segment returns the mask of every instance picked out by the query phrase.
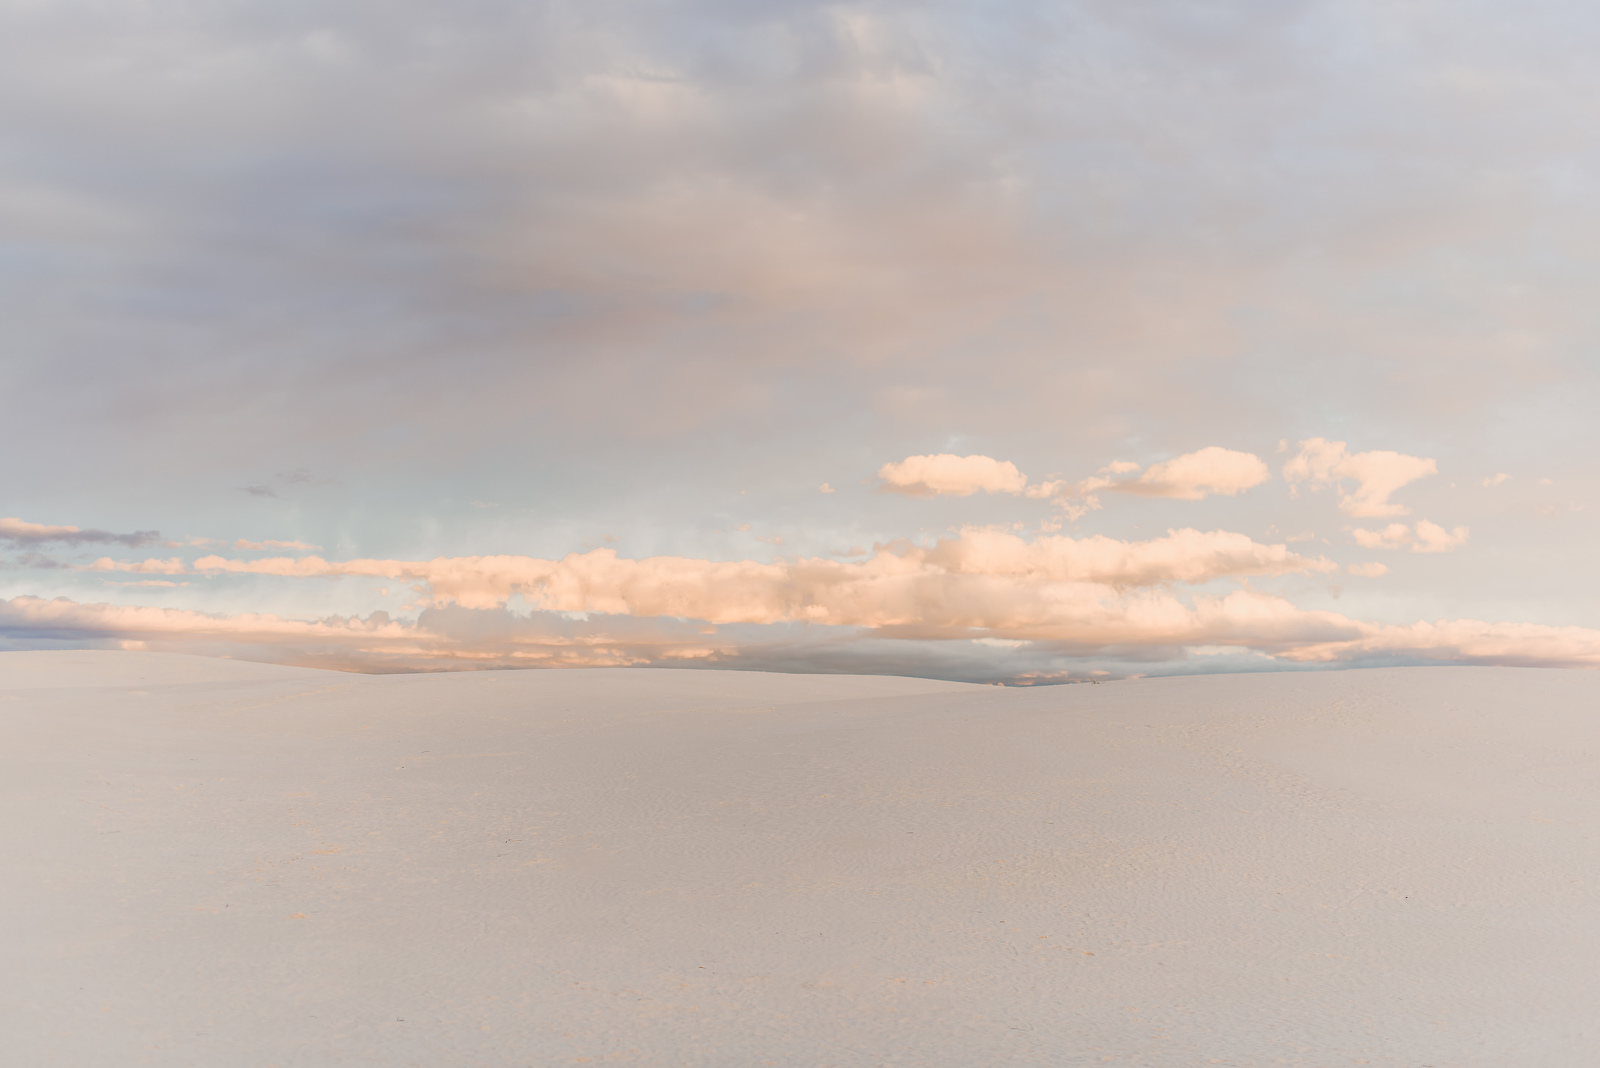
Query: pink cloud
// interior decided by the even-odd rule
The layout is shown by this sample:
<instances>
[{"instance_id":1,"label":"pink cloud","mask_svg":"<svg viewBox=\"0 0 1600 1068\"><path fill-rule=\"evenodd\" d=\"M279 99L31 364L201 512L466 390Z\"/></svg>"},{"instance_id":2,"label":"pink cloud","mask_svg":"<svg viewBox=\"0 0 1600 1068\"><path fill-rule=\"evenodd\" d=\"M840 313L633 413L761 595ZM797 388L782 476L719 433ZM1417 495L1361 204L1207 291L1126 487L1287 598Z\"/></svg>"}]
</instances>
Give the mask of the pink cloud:
<instances>
[{"instance_id":1,"label":"pink cloud","mask_svg":"<svg viewBox=\"0 0 1600 1068\"><path fill-rule=\"evenodd\" d=\"M79 527L67 525L50 525L27 522L15 517L0 518L0 536L9 540L34 542L60 540L82 533Z\"/></svg>"},{"instance_id":2,"label":"pink cloud","mask_svg":"<svg viewBox=\"0 0 1600 1068\"><path fill-rule=\"evenodd\" d=\"M1600 668L1600 630L1573 626L1553 626L1523 623L1495 623L1460 619L1395 626L1361 625L1364 632L1359 639L1304 644L1278 653L1286 659L1305 662L1330 662L1367 658L1379 653L1455 662L1525 666Z\"/></svg>"},{"instance_id":3,"label":"pink cloud","mask_svg":"<svg viewBox=\"0 0 1600 1068\"><path fill-rule=\"evenodd\" d=\"M899 462L886 463L878 470L879 491L921 497L948 496L968 496L978 492L1020 494L1026 489L1027 479L1013 464L982 455L958 456L949 454L911 456Z\"/></svg>"},{"instance_id":4,"label":"pink cloud","mask_svg":"<svg viewBox=\"0 0 1600 1068\"><path fill-rule=\"evenodd\" d=\"M530 621L501 614L492 630L452 625L451 615L435 613L430 625L391 620L381 611L366 617L332 617L320 620L294 620L266 614L218 615L182 609L82 603L62 597L49 600L24 596L0 601L0 634L44 635L110 643L118 647L238 655L261 660L370 671L482 666L529 667L627 666L657 662L690 662L733 653L732 647L697 627L666 621L611 621L610 629L558 620Z\"/></svg>"},{"instance_id":5,"label":"pink cloud","mask_svg":"<svg viewBox=\"0 0 1600 1068\"><path fill-rule=\"evenodd\" d=\"M187 573L187 569L180 558L174 557L166 559L150 558L143 561L114 560L109 557L102 557L89 564L83 566L80 570L96 572L123 572L153 574L180 574Z\"/></svg>"},{"instance_id":6,"label":"pink cloud","mask_svg":"<svg viewBox=\"0 0 1600 1068\"><path fill-rule=\"evenodd\" d=\"M608 617L582 624L493 613L467 613L467 624L459 623L460 608L425 614L416 624L393 621L381 612L364 619L291 620L269 615L218 616L189 610L79 603L63 598L20 597L0 602L0 632L142 642L150 648L185 650L240 649L260 659L331 664L371 670L434 666L589 666L737 660L746 642L716 628L675 621ZM1304 610L1283 599L1246 590L1185 604L1163 590L1139 590L1077 601L1047 596L1030 605L1012 604L1010 617L983 631L932 617L877 628L876 633L890 637L983 639L1005 648L1027 643L1075 656L1110 648L1159 647L1239 648L1302 663L1368 662L1399 657L1465 663L1600 668L1600 629L1462 620L1423 622L1400 626L1367 624L1332 612Z\"/></svg>"},{"instance_id":7,"label":"pink cloud","mask_svg":"<svg viewBox=\"0 0 1600 1068\"><path fill-rule=\"evenodd\" d=\"M1109 492L1184 500L1200 500L1213 495L1234 496L1270 479L1270 468L1254 454L1211 446L1152 465L1137 478L1126 477L1140 470L1140 464L1127 461L1117 461L1107 465L1094 475L1076 482L1053 480L1027 486L1025 496L1037 499L1053 499L1073 520L1102 507L1098 493Z\"/></svg>"},{"instance_id":8,"label":"pink cloud","mask_svg":"<svg viewBox=\"0 0 1600 1068\"><path fill-rule=\"evenodd\" d=\"M1008 605L1047 600L1088 601L1120 589L1175 583L1201 584L1222 577L1324 572L1336 567L1326 560L1301 556L1280 545L1262 545L1239 533L1176 530L1161 538L1132 543L1104 537L1041 536L1029 541L1010 533L971 528L926 548L899 541L882 547L861 563L815 558L769 563L665 557L628 560L608 548L570 555L558 561L519 556L439 558L431 561L356 560L331 562L315 557L232 560L210 555L194 562L196 572L312 577L359 576L405 580L425 585L436 603L453 602L469 608L497 608L515 593L544 609L692 618L718 622L767 623L792 620L868 626L915 625L921 613L943 603L945 625L988 626L993 622L954 622L959 619L1005 619Z\"/></svg>"},{"instance_id":9,"label":"pink cloud","mask_svg":"<svg viewBox=\"0 0 1600 1068\"><path fill-rule=\"evenodd\" d=\"M715 560L662 556L626 560L609 547L552 559L513 555L402 560L360 559L333 561L314 555L242 559L205 555L187 569L180 559L98 560L84 569L103 573L272 575L290 579L353 576L409 582L425 611L415 624L374 615L299 621L266 614L218 615L184 609L98 604L25 597L0 602L0 631L152 643L172 649L242 649L263 658L339 664L373 670L432 665L564 666L736 661L757 637L738 627L816 625L822 633L931 641L977 639L1075 657L1109 649L1247 649L1299 662L1345 662L1404 657L1461 662L1600 666L1600 631L1460 620L1393 626L1366 623L1247 588L1221 595L1182 592L1217 580L1329 573L1336 564L1232 532L1179 529L1142 541L1044 535L1027 538L1007 529L969 528L924 546L902 541L877 546L865 559ZM1150 468L1152 485L1243 489L1260 472L1205 450ZM1360 544L1422 552L1446 551L1466 540L1465 527L1450 531L1424 520L1352 533ZM522 597L538 617L518 616L505 608L512 597ZM1351 574L1376 576L1382 564L1351 564ZM567 626L564 615L593 617L593 624Z\"/></svg>"},{"instance_id":10,"label":"pink cloud","mask_svg":"<svg viewBox=\"0 0 1600 1068\"><path fill-rule=\"evenodd\" d=\"M0 627L11 629L60 629L92 634L137 637L177 636L195 638L222 638L270 641L288 638L329 638L358 635L364 640L409 638L411 628L387 620L383 613L375 613L373 622L367 624L353 618L316 621L287 620L270 614L215 615L186 609L81 603L62 597L48 600L28 595L0 601Z\"/></svg>"},{"instance_id":11,"label":"pink cloud","mask_svg":"<svg viewBox=\"0 0 1600 1068\"><path fill-rule=\"evenodd\" d=\"M321 546L298 541L285 541L269 539L257 542L241 538L234 542L234 548L249 551L286 550L311 552L321 550Z\"/></svg>"},{"instance_id":12,"label":"pink cloud","mask_svg":"<svg viewBox=\"0 0 1600 1068\"><path fill-rule=\"evenodd\" d=\"M1467 527L1459 526L1450 531L1427 520L1416 522L1414 529L1404 524L1394 523L1379 531L1356 528L1350 532L1357 544L1365 548L1381 548L1396 549L1409 547L1414 553L1439 553L1452 551L1468 541L1469 533Z\"/></svg>"},{"instance_id":13,"label":"pink cloud","mask_svg":"<svg viewBox=\"0 0 1600 1068\"><path fill-rule=\"evenodd\" d=\"M1109 491L1186 500L1199 500L1211 495L1233 496L1268 481L1271 477L1269 467L1254 454L1212 446L1150 466L1137 480L1120 480L1106 487Z\"/></svg>"},{"instance_id":14,"label":"pink cloud","mask_svg":"<svg viewBox=\"0 0 1600 1068\"><path fill-rule=\"evenodd\" d=\"M1292 485L1303 483L1314 487L1328 485L1341 487L1340 509L1347 515L1363 518L1383 517L1407 514L1408 509L1389 500L1391 494L1411 482L1438 472L1435 460L1386 451L1350 453L1345 443L1314 438L1300 442L1300 451L1284 466L1283 475ZM1355 488L1347 493L1342 492L1345 482L1355 482Z\"/></svg>"}]
</instances>

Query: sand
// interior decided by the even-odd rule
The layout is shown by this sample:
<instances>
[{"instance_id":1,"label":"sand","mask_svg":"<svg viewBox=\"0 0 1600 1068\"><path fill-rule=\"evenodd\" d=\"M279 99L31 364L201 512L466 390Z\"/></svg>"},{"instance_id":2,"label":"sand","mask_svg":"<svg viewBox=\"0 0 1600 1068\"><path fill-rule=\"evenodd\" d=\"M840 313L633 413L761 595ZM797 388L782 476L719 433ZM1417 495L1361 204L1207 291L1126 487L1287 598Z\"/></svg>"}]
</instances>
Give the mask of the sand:
<instances>
[{"instance_id":1,"label":"sand","mask_svg":"<svg viewBox=\"0 0 1600 1068\"><path fill-rule=\"evenodd\" d=\"M654 670L599 670L367 677L156 653L0 653L0 792L4 806L0 1062L22 1066L536 1066L575 1063L680 1066L1345 1065L1562 1068L1600 1060L1600 675L1525 669L1436 668L1188 677L1021 690L888 678Z\"/></svg>"}]
</instances>

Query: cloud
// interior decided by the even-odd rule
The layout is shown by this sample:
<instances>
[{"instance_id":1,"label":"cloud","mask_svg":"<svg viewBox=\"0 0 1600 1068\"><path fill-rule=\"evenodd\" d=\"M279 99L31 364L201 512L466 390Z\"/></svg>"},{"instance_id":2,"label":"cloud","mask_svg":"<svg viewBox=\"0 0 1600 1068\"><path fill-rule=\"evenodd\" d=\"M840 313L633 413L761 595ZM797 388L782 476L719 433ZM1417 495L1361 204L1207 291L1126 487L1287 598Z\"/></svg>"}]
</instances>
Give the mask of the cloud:
<instances>
[{"instance_id":1,"label":"cloud","mask_svg":"<svg viewBox=\"0 0 1600 1068\"><path fill-rule=\"evenodd\" d=\"M1364 625L1362 637L1321 643L1309 643L1281 651L1278 655L1295 662L1377 661L1401 658L1490 665L1600 668L1600 630L1573 626L1554 626L1524 623L1492 623L1475 620L1455 620L1383 626Z\"/></svg>"},{"instance_id":2,"label":"cloud","mask_svg":"<svg viewBox=\"0 0 1600 1068\"><path fill-rule=\"evenodd\" d=\"M252 5L175 5L153 20L140 5L10 5L0 41L10 142L0 213L24 260L0 293L12 346L0 422L15 500L139 498L197 530L235 530L238 485L305 499L306 530L339 528L367 556L431 556L523 536L559 556L563 531L600 529L625 513L654 544L708 556L704 516L728 514L722 486L775 473L807 490L815 454L879 457L959 431L1001 458L1049 442L1076 478L1121 449L1178 450L1202 441L1277 440L1298 425L1391 428L1440 444L1439 464L1479 469L1485 443L1577 442L1543 464L1592 453L1588 267L1560 249L1591 246L1598 212L1585 198L1594 22L1574 5L1460 6L1443 34L1429 5L1210 4L1194 19L1165 5L1029 5L1014 19L973 4L510 4L286 7L267 20ZM1532 607L1583 613L1582 524L1531 532L1503 558ZM883 538L899 501L871 494L817 536L819 546ZM358 492L323 497L294 470L326 456ZM797 529L788 505L750 499L755 529ZM1060 518L1109 499L1084 480L1046 512ZM500 511L434 521L442 509L514 492ZM1352 477L1352 507L1392 508L1393 491L1366 500ZM1581 464L1546 472L1583 492Z\"/></svg>"},{"instance_id":3,"label":"cloud","mask_svg":"<svg viewBox=\"0 0 1600 1068\"><path fill-rule=\"evenodd\" d=\"M546 610L526 614L449 605L425 610L414 623L392 620L386 613L299 621L266 614L227 616L180 609L98 604L24 596L0 601L0 637L12 641L143 641L148 648L246 655L255 659L375 671L452 668L659 665L872 671L1025 683L1068 679L1072 662L1099 655L1150 664L1182 658L1190 648L1214 655L1251 652L1299 664L1439 662L1600 668L1600 630L1458 619L1397 625L1369 625L1332 612L1303 610L1280 598L1241 589L1224 597L1200 597L1185 605L1167 594L1144 590L1101 602L1093 612L1060 612L1046 625L1017 624L989 632L951 631L930 642L926 634L899 628L709 626L678 620L595 613L581 620Z\"/></svg>"},{"instance_id":4,"label":"cloud","mask_svg":"<svg viewBox=\"0 0 1600 1068\"><path fill-rule=\"evenodd\" d=\"M21 177L71 208L39 232L40 283L13 298L36 337L61 337L64 354L21 381L62 390L14 407L34 431L75 389L96 402L52 465L97 479L89 494L149 469L184 507L206 500L198 486L258 483L309 454L342 455L430 502L455 480L456 465L415 462L455 446L540 482L527 499L555 499L597 473L553 474L534 464L573 433L650 439L612 469L611 500L684 468L691 427L736 413L732 439L779 457L853 433L890 384L954 397L964 423L922 414L885 430L1040 427L1049 413L1078 450L1161 428L1272 420L1304 395L1342 416L1398 408L1458 376L1431 374L1453 339L1548 327L1551 349L1571 348L1555 314L1474 305L1483 323L1423 312L1527 270L1511 250L1522 220L1560 218L1576 204L1559 187L1584 94L1528 100L1559 81L1526 45L1485 48L1502 16L1462 13L1447 43L1429 33L1422 10L1301 3L1260 21L1220 7L1223 28L1105 4L1032 5L1026 19L986 20L975 5L684 4L631 15L612 5L489 4L384 18L356 4L264 22L241 6L213 19L187 6L156 26L121 6L86 26L66 8L15 7L4 46ZM63 312L104 291L117 296L92 323ZM682 512L705 514L702 477L682 479ZM370 545L395 521L371 508L356 523ZM1509 94L1501 106L1471 106L1466 81ZM1376 277L1401 280L1411 300L1373 297ZM1486 278L1429 269L1464 255ZM1550 116L1545 141L1507 116ZM1364 356L1319 368L1322 345ZM1298 358L1281 358L1283 335L1311 338ZM194 356L246 337L210 369ZM1516 159L1492 190L1474 176ZM191 80L180 94L164 76L177 62ZM185 63L194 54L237 57L210 68ZM208 468L209 483L186 471L185 456ZM1360 394L1380 374L1396 388Z\"/></svg>"},{"instance_id":5,"label":"cloud","mask_svg":"<svg viewBox=\"0 0 1600 1068\"><path fill-rule=\"evenodd\" d=\"M1035 499L1052 499L1075 520L1102 506L1098 494L1107 492L1185 500L1200 500L1212 495L1234 496L1270 479L1270 469L1254 454L1210 446L1153 465L1137 478L1122 477L1140 470L1140 465L1130 461L1113 461L1094 475L1079 481L1053 480L1026 486L1025 495Z\"/></svg>"},{"instance_id":6,"label":"cloud","mask_svg":"<svg viewBox=\"0 0 1600 1068\"><path fill-rule=\"evenodd\" d=\"M1020 494L1027 486L1027 479L1012 463L981 455L959 456L948 454L910 456L901 461L884 464L877 473L880 480L879 491L917 497L968 496L978 492Z\"/></svg>"},{"instance_id":7,"label":"cloud","mask_svg":"<svg viewBox=\"0 0 1600 1068\"><path fill-rule=\"evenodd\" d=\"M1395 523L1380 531L1375 531L1358 528L1351 532L1356 543L1365 548L1399 548L1407 544L1412 538L1410 528L1404 524Z\"/></svg>"},{"instance_id":8,"label":"cloud","mask_svg":"<svg viewBox=\"0 0 1600 1068\"><path fill-rule=\"evenodd\" d=\"M257 542L241 538L234 542L235 549L255 551L276 550L315 551L321 550L321 546L298 541L285 541L269 539Z\"/></svg>"},{"instance_id":9,"label":"cloud","mask_svg":"<svg viewBox=\"0 0 1600 1068\"><path fill-rule=\"evenodd\" d=\"M930 546L886 545L860 564L810 559L774 564L661 557L625 561L606 548L551 561L528 557L439 558L431 561L325 560L313 557L247 561L210 557L196 562L196 570L309 577L355 575L395 577L422 585L434 611L495 613L516 593L541 612L582 613L594 620L656 620L669 627L709 625L702 637L676 646L670 656L726 665L738 663L770 628L805 624L835 633L917 642L980 638L1029 643L1059 656L1086 656L1109 650L1145 649L1164 657L1184 646L1234 647L1297 662L1392 662L1398 658L1483 663L1545 663L1600 666L1600 631L1463 621L1394 627L1363 623L1335 613L1300 609L1285 599L1245 589L1222 596L1199 594L1186 601L1171 586L1229 576L1330 571L1333 565L1225 532L1177 531L1147 542L1043 537L1031 541L997 530L969 530ZM492 661L522 654L429 646L421 629L413 634L413 656ZM596 631L592 642L607 648L604 662L664 662L665 652L635 649L631 654ZM560 663L580 663L583 654L568 649ZM1352 573L1374 575L1379 568L1354 564ZM1423 545L1437 543L1437 536L1424 527ZM756 627L735 637L726 628Z\"/></svg>"},{"instance_id":10,"label":"cloud","mask_svg":"<svg viewBox=\"0 0 1600 1068\"><path fill-rule=\"evenodd\" d=\"M1151 466L1136 480L1117 481L1105 487L1108 491L1186 500L1200 500L1212 495L1233 496L1263 483L1271 478L1268 466L1254 454L1211 446Z\"/></svg>"},{"instance_id":11,"label":"cloud","mask_svg":"<svg viewBox=\"0 0 1600 1068\"><path fill-rule=\"evenodd\" d=\"M1094 619L1126 590L1174 584L1203 584L1219 578L1313 573L1333 570L1331 561L1297 555L1281 545L1262 545L1238 533L1184 529L1144 542L1042 535L1030 541L1006 532L971 528L926 547L899 541L880 547L866 561L852 562L815 558L775 562L703 560L679 557L620 559L613 549L598 549L553 560L519 556L439 558L431 561L355 560L332 562L315 557L232 560L210 555L194 562L196 572L314 577L359 576L400 579L420 584L431 603L484 609L502 606L516 593L542 610L690 618L715 623L770 623L793 621L884 628L938 635L959 628L1015 629L1054 633L1052 619Z\"/></svg>"},{"instance_id":12,"label":"cloud","mask_svg":"<svg viewBox=\"0 0 1600 1068\"><path fill-rule=\"evenodd\" d=\"M73 641L119 645L134 640L147 649L241 656L260 660L366 671L433 670L469 667L557 667L628 666L655 663L683 665L736 655L736 646L699 626L676 621L612 618L591 622L548 613L524 615L449 607L425 610L416 622L396 621L380 610L364 618L332 616L318 620L288 619L269 614L224 615L173 608L82 603L62 597L52 599L24 596L0 601L0 637L17 643Z\"/></svg>"},{"instance_id":13,"label":"cloud","mask_svg":"<svg viewBox=\"0 0 1600 1068\"><path fill-rule=\"evenodd\" d=\"M1487 488L1492 488L1498 486L1511 479L1511 475L1507 473L1501 472L1483 479L1482 485Z\"/></svg>"},{"instance_id":14,"label":"cloud","mask_svg":"<svg viewBox=\"0 0 1600 1068\"><path fill-rule=\"evenodd\" d=\"M61 596L50 600L32 596L0 599L0 630L34 635L53 632L140 637L230 638L269 642L286 638L335 638L357 636L363 641L405 639L411 636L411 627L389 621L386 613L376 612L365 621L351 618L332 617L321 621L288 620L269 614L218 615L186 609L104 604L84 604Z\"/></svg>"},{"instance_id":15,"label":"cloud","mask_svg":"<svg viewBox=\"0 0 1600 1068\"><path fill-rule=\"evenodd\" d=\"M70 570L73 565L38 552L29 551L21 553L11 564L0 564L0 567L13 567L37 570Z\"/></svg>"},{"instance_id":16,"label":"cloud","mask_svg":"<svg viewBox=\"0 0 1600 1068\"><path fill-rule=\"evenodd\" d=\"M1102 507L1097 492L1115 484L1116 480L1106 472L1119 472L1128 468L1138 470L1138 465L1118 461L1101 469L1101 473L1076 482L1064 480L1051 480L1027 486L1024 492L1029 499L1050 499L1074 521Z\"/></svg>"},{"instance_id":17,"label":"cloud","mask_svg":"<svg viewBox=\"0 0 1600 1068\"><path fill-rule=\"evenodd\" d=\"M1339 509L1352 517L1369 518L1408 514L1408 508L1388 501L1390 494L1413 481L1437 473L1436 460L1386 451L1349 454L1345 442L1331 442L1321 437L1300 441L1300 451L1283 467L1283 476L1292 484L1305 483L1311 486L1341 485L1347 481L1355 481L1356 489L1341 495Z\"/></svg>"},{"instance_id":18,"label":"cloud","mask_svg":"<svg viewBox=\"0 0 1600 1068\"><path fill-rule=\"evenodd\" d=\"M1379 562L1362 562L1348 565L1346 569L1349 574L1364 577L1379 577L1388 573L1389 567Z\"/></svg>"},{"instance_id":19,"label":"cloud","mask_svg":"<svg viewBox=\"0 0 1600 1068\"><path fill-rule=\"evenodd\" d=\"M126 535L65 525L49 525L26 522L18 518L0 518L0 541L18 547L53 543L71 545L96 544L119 544L135 547L159 540L159 531L137 531Z\"/></svg>"},{"instance_id":20,"label":"cloud","mask_svg":"<svg viewBox=\"0 0 1600 1068\"><path fill-rule=\"evenodd\" d=\"M270 481L262 480L238 487L240 491L255 497L280 499L284 496ZM279 472L273 477L277 484L284 487L313 482L313 477L308 469L298 468L290 471ZM322 479L323 484L332 480Z\"/></svg>"},{"instance_id":21,"label":"cloud","mask_svg":"<svg viewBox=\"0 0 1600 1068\"><path fill-rule=\"evenodd\" d=\"M81 566L79 570L95 572L126 572L152 574L181 574L189 572L182 560L176 557L166 559L150 558L143 561L114 560L108 557L101 557L90 564Z\"/></svg>"},{"instance_id":22,"label":"cloud","mask_svg":"<svg viewBox=\"0 0 1600 1068\"><path fill-rule=\"evenodd\" d=\"M1452 551L1468 541L1469 531L1465 526L1459 526L1450 531L1427 520L1416 522L1414 530L1404 524L1394 523L1379 531L1356 528L1350 532L1357 544L1365 548L1382 548L1395 549L1409 547L1413 553L1440 553Z\"/></svg>"}]
</instances>

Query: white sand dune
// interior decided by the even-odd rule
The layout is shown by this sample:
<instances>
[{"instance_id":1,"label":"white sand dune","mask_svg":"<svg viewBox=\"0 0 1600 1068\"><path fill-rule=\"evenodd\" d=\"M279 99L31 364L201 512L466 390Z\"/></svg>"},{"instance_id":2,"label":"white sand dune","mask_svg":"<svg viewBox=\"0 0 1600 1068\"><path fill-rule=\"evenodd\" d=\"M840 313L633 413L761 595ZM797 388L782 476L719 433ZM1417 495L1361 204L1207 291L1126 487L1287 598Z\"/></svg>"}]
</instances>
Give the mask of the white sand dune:
<instances>
[{"instance_id":1,"label":"white sand dune","mask_svg":"<svg viewBox=\"0 0 1600 1068\"><path fill-rule=\"evenodd\" d=\"M1 1062L19 1066L532 1066L573 1063L685 1066L1287 1065L1563 1068L1600 1062L1600 676L1578 672L1451 668L1192 677L1018 691L894 678L603 670L370 677L134 652L0 654L3 941Z\"/></svg>"}]
</instances>

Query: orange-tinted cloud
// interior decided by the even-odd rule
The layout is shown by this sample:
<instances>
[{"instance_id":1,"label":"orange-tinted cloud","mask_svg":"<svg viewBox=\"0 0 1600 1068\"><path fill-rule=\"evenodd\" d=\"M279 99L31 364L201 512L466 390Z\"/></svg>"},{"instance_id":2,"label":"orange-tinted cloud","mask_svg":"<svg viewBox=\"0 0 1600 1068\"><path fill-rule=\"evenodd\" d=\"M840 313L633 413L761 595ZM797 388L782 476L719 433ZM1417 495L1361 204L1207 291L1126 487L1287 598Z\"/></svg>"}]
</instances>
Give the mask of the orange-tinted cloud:
<instances>
[{"instance_id":1,"label":"orange-tinted cloud","mask_svg":"<svg viewBox=\"0 0 1600 1068\"><path fill-rule=\"evenodd\" d=\"M1120 480L1106 487L1110 491L1187 500L1199 500L1211 495L1233 496L1270 480L1270 471L1265 463L1253 454L1212 446L1150 466L1137 480Z\"/></svg>"},{"instance_id":2,"label":"orange-tinted cloud","mask_svg":"<svg viewBox=\"0 0 1600 1068\"><path fill-rule=\"evenodd\" d=\"M233 650L257 659L314 663L364 670L402 670L470 666L613 666L656 663L738 664L753 655L770 657L773 643L719 628L669 620L609 616L574 622L546 612L528 616L454 608L429 610L415 623L392 621L382 612L367 617L292 620L264 614L223 616L179 609L80 603L63 598L19 597L0 601L0 634L141 643L148 647L193 651ZM942 638L962 641L913 643L923 650L966 646L978 636L1005 650L1033 650L1064 656L1086 656L1110 649L1154 649L1170 660L1185 648L1253 650L1296 663L1382 662L1394 660L1600 668L1600 630L1458 619L1396 626L1363 623L1332 612L1300 609L1284 599L1243 590L1221 597L1197 597L1191 606L1163 591L1140 590L1079 604L1055 603L1049 619L1017 619L988 631L924 626L879 628L875 633L888 638ZM871 637L845 628L823 628L840 634L833 645Z\"/></svg>"},{"instance_id":3,"label":"orange-tinted cloud","mask_svg":"<svg viewBox=\"0 0 1600 1068\"><path fill-rule=\"evenodd\" d=\"M1304 483L1313 486L1335 485L1341 489L1340 508L1347 515L1364 518L1405 515L1409 509L1388 500L1391 494L1411 482L1438 472L1435 460L1386 451L1349 453L1346 443L1314 438L1299 442L1300 450L1284 467L1283 476L1292 484ZM1345 482L1354 482L1356 487L1348 492L1343 491Z\"/></svg>"},{"instance_id":4,"label":"orange-tinted cloud","mask_svg":"<svg viewBox=\"0 0 1600 1068\"><path fill-rule=\"evenodd\" d=\"M1127 461L1116 461L1102 468L1094 475L1080 481L1052 480L1028 486L1024 492L1030 498L1054 499L1074 520L1101 507L1098 493L1109 492L1184 500L1200 500L1212 495L1235 496L1270 479L1270 468L1254 454L1211 446L1152 465L1137 477L1127 477L1140 470L1140 465Z\"/></svg>"},{"instance_id":5,"label":"orange-tinted cloud","mask_svg":"<svg viewBox=\"0 0 1600 1068\"><path fill-rule=\"evenodd\" d=\"M124 572L150 574L182 574L188 571L181 558L175 557L165 559L149 558L143 561L115 560L109 557L102 557L83 567L79 570L99 572Z\"/></svg>"},{"instance_id":6,"label":"orange-tinted cloud","mask_svg":"<svg viewBox=\"0 0 1600 1068\"><path fill-rule=\"evenodd\" d=\"M1012 463L981 455L958 456L951 454L912 455L901 461L884 464L878 471L879 491L919 497L950 496L968 496L978 492L1018 494L1023 492L1027 484L1026 478Z\"/></svg>"},{"instance_id":7,"label":"orange-tinted cloud","mask_svg":"<svg viewBox=\"0 0 1600 1068\"><path fill-rule=\"evenodd\" d=\"M319 621L291 620L268 614L219 615L178 608L80 603L64 597L48 599L21 596L0 602L0 627L10 630L61 631L118 636L212 638L269 642L285 639L329 639L358 636L364 641L410 638L411 627L389 621L385 613L375 613L368 621L336 617Z\"/></svg>"},{"instance_id":8,"label":"orange-tinted cloud","mask_svg":"<svg viewBox=\"0 0 1600 1068\"><path fill-rule=\"evenodd\" d=\"M481 666L528 667L629 666L655 662L685 663L733 653L732 645L706 633L705 628L669 621L614 619L598 625L545 616L533 619L502 613L428 610L417 623L391 620L383 611L369 616L298 620L267 614L220 615L184 609L81 603L62 597L52 599L24 596L0 601L0 635L111 643L123 647L245 656L253 659L369 671L412 670Z\"/></svg>"},{"instance_id":9,"label":"orange-tinted cloud","mask_svg":"<svg viewBox=\"0 0 1600 1068\"><path fill-rule=\"evenodd\" d=\"M1176 530L1161 538L1132 543L1104 537L1041 536L1029 541L1006 532L970 529L926 547L901 542L882 547L861 563L815 558L770 563L666 557L625 560L608 548L551 560L520 556L438 558L430 561L358 560L332 562L316 557L232 560L210 555L194 562L196 572L313 577L350 575L419 582L435 603L453 602L469 608L497 608L517 593L542 609L701 619L721 623L769 623L793 620L860 626L1005 626L1016 612L1035 620L1049 619L1053 606L1088 605L1119 590L1175 583L1201 584L1217 578L1330 571L1336 565L1226 531Z\"/></svg>"},{"instance_id":10,"label":"orange-tinted cloud","mask_svg":"<svg viewBox=\"0 0 1600 1068\"><path fill-rule=\"evenodd\" d=\"M1496 623L1461 619L1388 626L1364 624L1361 638L1306 644L1280 651L1282 658L1302 662L1332 662L1367 659L1385 655L1454 662L1525 666L1600 668L1600 630L1573 626L1554 626L1524 623Z\"/></svg>"},{"instance_id":11,"label":"orange-tinted cloud","mask_svg":"<svg viewBox=\"0 0 1600 1068\"><path fill-rule=\"evenodd\" d=\"M1414 553L1439 553L1452 551L1466 542L1470 533L1463 525L1450 530L1426 520L1419 520L1413 528L1404 524L1392 523L1380 531L1357 528L1350 531L1357 544L1365 548L1409 548Z\"/></svg>"}]
</instances>

